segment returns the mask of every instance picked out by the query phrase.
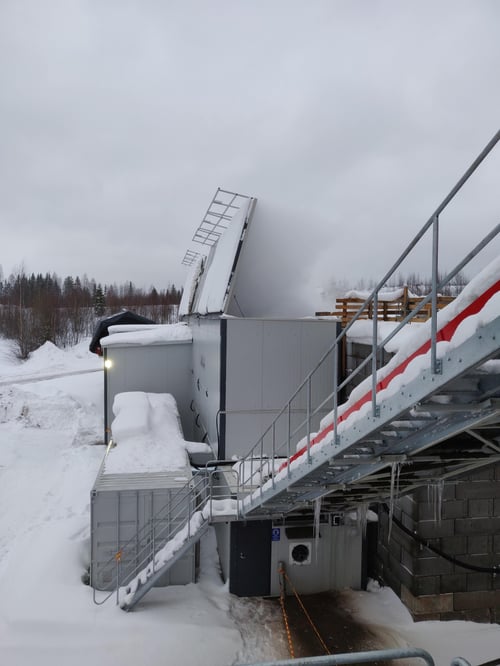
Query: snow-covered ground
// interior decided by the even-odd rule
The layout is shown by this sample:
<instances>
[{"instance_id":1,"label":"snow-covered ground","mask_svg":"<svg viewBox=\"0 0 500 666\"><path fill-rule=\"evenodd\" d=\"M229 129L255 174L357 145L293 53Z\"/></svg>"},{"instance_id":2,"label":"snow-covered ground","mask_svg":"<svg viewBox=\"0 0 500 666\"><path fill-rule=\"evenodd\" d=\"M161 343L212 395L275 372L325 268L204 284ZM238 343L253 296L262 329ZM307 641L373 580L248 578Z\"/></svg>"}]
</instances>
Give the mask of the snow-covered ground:
<instances>
[{"instance_id":1,"label":"snow-covered ground","mask_svg":"<svg viewBox=\"0 0 500 666\"><path fill-rule=\"evenodd\" d=\"M232 597L218 575L214 538L211 532L203 543L200 583L152 591L133 613L124 613L110 600L100 607L93 603L92 590L82 582L89 561L89 493L103 457L102 434L102 361L88 352L88 342L64 352L47 343L23 364L13 358L6 340L0 340L0 652L2 663L11 666L70 666L87 664L131 666L181 663L187 666L217 666L287 657L286 644L275 605ZM461 654L475 664L500 656L500 626L458 622L443 623L433 622L415 623L390 589L373 587L367 592L345 590L341 596L354 616L378 628L387 638L387 647L410 645L426 649L434 656L437 666L448 664L453 657Z\"/></svg>"}]
</instances>

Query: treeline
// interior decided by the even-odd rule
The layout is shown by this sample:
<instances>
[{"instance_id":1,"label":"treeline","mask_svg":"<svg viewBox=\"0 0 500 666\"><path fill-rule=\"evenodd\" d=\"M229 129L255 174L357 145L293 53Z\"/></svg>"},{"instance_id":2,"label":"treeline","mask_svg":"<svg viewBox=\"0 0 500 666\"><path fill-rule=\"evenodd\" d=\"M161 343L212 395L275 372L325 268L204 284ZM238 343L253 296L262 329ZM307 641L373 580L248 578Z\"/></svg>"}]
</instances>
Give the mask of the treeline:
<instances>
[{"instance_id":1,"label":"treeline","mask_svg":"<svg viewBox=\"0 0 500 666\"><path fill-rule=\"evenodd\" d=\"M27 275L23 270L4 280L0 279L0 334L16 343L18 357L27 358L29 353L48 340L61 347L75 344L92 334L97 321L101 318L125 309L130 310L147 317L158 323L175 323L182 292L172 285L162 291L152 287L148 290L137 288L131 281L123 284L103 285L92 279L68 276L62 280L54 273Z\"/></svg>"}]
</instances>

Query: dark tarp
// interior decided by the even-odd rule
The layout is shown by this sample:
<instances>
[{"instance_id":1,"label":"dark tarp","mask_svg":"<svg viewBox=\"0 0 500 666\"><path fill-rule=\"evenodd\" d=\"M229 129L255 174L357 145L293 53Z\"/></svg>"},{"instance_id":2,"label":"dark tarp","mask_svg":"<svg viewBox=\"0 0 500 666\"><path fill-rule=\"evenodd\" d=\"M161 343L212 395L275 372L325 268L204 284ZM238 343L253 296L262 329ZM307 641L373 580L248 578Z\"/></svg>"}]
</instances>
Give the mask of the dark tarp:
<instances>
[{"instance_id":1,"label":"dark tarp","mask_svg":"<svg viewBox=\"0 0 500 666\"><path fill-rule=\"evenodd\" d=\"M157 324L154 321L145 317L129 311L125 310L118 313L102 319L97 325L88 349L97 355L102 356L102 349L100 343L101 339L109 334L108 328L113 325L126 324Z\"/></svg>"}]
</instances>

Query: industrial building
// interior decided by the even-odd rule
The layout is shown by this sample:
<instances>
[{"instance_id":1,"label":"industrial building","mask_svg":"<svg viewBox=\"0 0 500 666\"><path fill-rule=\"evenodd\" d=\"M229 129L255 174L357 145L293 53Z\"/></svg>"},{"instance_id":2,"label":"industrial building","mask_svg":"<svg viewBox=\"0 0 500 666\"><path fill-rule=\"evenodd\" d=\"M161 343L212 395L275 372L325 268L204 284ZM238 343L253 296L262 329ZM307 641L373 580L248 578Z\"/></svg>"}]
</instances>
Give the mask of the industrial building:
<instances>
[{"instance_id":1,"label":"industrial building","mask_svg":"<svg viewBox=\"0 0 500 666\"><path fill-rule=\"evenodd\" d=\"M284 566L297 591L310 593L346 587L362 588L370 561L378 558L381 575L402 594L401 579L404 573L408 600L433 593L438 607L453 582L418 588L414 583L422 565L412 545L404 549L392 523L405 513L418 523L419 513L410 500L395 501L419 489L476 474L491 474L499 460L500 399L500 261L492 261L449 306L438 312L437 293L472 257L478 257L499 232L498 225L444 279L438 276L438 219L451 197L446 198L418 235L433 237L433 289L412 312L402 312L385 338L379 333L376 315L389 272L343 328L336 317L315 316L303 319L262 317L252 307L241 266L258 265L258 249L252 242L252 226L260 224L256 198L218 190L193 238L202 251L187 251L185 260L191 267L180 309L181 323L173 327L113 326L101 341L105 362L105 400L107 456L92 492L92 585L99 590L120 590L121 606L129 611L153 585L195 581L198 542L210 524L215 527L222 572L232 593L243 596L280 594L280 569ZM136 435L157 444L152 415L140 404L148 394L170 395L179 430L169 426L165 446L169 450L171 438L183 452L172 470L168 454L163 469L108 472L122 444L115 431L116 403L126 393L141 425ZM358 358L352 354L351 333L367 313L371 313L371 343ZM413 324L415 331L411 344L382 360L384 347L400 330ZM382 540L373 548L366 527L372 509L387 502L388 513L380 514ZM488 619L496 619L492 608L500 607L499 590L490 586ZM498 542L491 538L487 570L494 571ZM431 319L416 327L420 311L430 304ZM460 598L447 599L447 617L452 617ZM479 165L480 160L451 194L455 194Z\"/></svg>"}]
</instances>

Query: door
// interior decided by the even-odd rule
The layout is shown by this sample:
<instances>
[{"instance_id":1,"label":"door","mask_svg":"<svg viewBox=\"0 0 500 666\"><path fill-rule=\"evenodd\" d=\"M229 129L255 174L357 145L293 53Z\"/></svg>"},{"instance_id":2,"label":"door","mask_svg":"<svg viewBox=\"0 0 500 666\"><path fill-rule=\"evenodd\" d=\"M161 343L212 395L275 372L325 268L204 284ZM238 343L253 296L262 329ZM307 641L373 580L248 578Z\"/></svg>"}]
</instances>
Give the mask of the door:
<instances>
[{"instance_id":1,"label":"door","mask_svg":"<svg viewBox=\"0 0 500 666\"><path fill-rule=\"evenodd\" d=\"M230 548L230 580L229 584L230 592L238 596L266 596L270 594L271 537L272 527L271 521L251 521L247 523L233 523L231 527Z\"/></svg>"}]
</instances>

